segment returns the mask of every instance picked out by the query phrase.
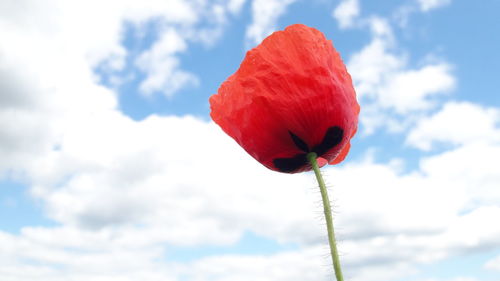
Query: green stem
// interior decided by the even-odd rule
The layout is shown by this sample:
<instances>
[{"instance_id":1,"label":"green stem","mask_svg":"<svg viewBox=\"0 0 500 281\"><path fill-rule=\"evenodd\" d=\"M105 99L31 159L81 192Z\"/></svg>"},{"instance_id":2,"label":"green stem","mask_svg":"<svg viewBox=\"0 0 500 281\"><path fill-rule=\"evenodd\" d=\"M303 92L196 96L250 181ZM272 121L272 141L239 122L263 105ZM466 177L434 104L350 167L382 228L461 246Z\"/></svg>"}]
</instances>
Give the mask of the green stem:
<instances>
[{"instance_id":1,"label":"green stem","mask_svg":"<svg viewBox=\"0 0 500 281\"><path fill-rule=\"evenodd\" d=\"M343 281L343 278L341 270L339 257L334 232L333 221L330 204L325 183L321 174L320 169L317 163L317 153L312 152L307 155L307 158L311 165L313 169L320 188L323 204L328 233L328 237L334 270L337 281Z\"/></svg>"}]
</instances>

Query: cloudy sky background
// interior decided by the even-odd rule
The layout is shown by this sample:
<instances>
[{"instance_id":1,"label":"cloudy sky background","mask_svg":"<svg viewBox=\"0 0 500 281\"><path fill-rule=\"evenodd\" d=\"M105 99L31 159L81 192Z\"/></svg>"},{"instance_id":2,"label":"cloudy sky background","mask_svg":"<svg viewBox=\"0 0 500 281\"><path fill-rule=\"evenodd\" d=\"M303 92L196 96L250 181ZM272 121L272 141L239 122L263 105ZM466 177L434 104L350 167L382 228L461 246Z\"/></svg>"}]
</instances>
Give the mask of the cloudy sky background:
<instances>
[{"instance_id":1,"label":"cloudy sky background","mask_svg":"<svg viewBox=\"0 0 500 281\"><path fill-rule=\"evenodd\" d=\"M313 174L287 175L269 171L254 160L210 121L208 99L225 79L237 69L246 51L272 32L298 22L321 29L340 52L353 77L362 108L359 133L355 137L350 155L342 165L324 168L333 201L335 220L346 281L500 281L500 94L497 81L500 70L500 2L493 0L407 0L403 1L321 0L171 0L47 1L0 0L0 280L5 281L86 281L158 281L278 281L333 280L319 196Z\"/></svg>"}]
</instances>

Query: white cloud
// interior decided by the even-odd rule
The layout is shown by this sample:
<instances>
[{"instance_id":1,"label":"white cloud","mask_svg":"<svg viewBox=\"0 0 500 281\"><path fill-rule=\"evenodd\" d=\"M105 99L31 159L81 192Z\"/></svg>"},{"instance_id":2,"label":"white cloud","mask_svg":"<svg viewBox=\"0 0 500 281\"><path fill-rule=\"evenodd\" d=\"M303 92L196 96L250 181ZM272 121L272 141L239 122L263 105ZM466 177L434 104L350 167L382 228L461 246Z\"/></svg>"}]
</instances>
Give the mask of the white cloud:
<instances>
[{"instance_id":1,"label":"white cloud","mask_svg":"<svg viewBox=\"0 0 500 281\"><path fill-rule=\"evenodd\" d=\"M170 97L176 92L187 85L198 85L198 78L193 74L179 69L180 61L175 55L186 50L187 46L184 38L182 38L178 31L172 28L168 28L160 34L160 38L151 48L140 55L136 61L137 67L147 73L147 78L141 83L140 88L141 92L148 95L158 91L163 92L166 96Z\"/></svg>"},{"instance_id":2,"label":"white cloud","mask_svg":"<svg viewBox=\"0 0 500 281\"><path fill-rule=\"evenodd\" d=\"M404 58L388 51L394 46L392 32L389 25L383 20L377 18L372 21L372 32L374 36L373 40L361 50L351 56L348 62L348 69L353 78L358 95L362 98L365 96L374 97L378 94L378 90L380 86L386 84L388 79L386 76L391 74L402 68L405 63Z\"/></svg>"},{"instance_id":3,"label":"white cloud","mask_svg":"<svg viewBox=\"0 0 500 281\"><path fill-rule=\"evenodd\" d=\"M140 122L133 121L113 112L110 116L98 115L75 124L75 129L67 132L54 163L46 161L35 168L62 166L71 177L62 184L39 186L33 192L45 202L50 216L68 227L60 229L25 229L22 234L41 243L59 243L67 247L98 248L107 243L112 247L131 247L141 251L157 245L228 245L236 242L245 230L283 242L296 242L303 246L299 251L290 253L301 270L292 274L276 275L277 280L295 280L293 276L307 276L320 260L308 258L306 271L301 252L313 250L322 240L324 230L315 216L321 217L320 207L315 204L318 194L310 174L284 175L268 171L253 160L215 126L189 117L151 117ZM498 147L478 147L469 145L463 148L424 158L419 169L402 175L397 167L369 161L353 162L340 168L326 169L325 173L333 184L332 195L337 216L336 221L345 271L354 280L386 280L416 272L416 265L434 262L458 253L474 252L487 247L500 247L500 229L490 223L500 212L496 205L500 200L497 184L500 180L495 169L499 164ZM268 272L267 264L272 264L280 272L281 259L288 254L259 257L232 256L203 259L184 266L197 269L192 272L195 281L209 275L216 280L229 280L260 277L262 272ZM259 269L249 273L242 261L255 261ZM217 265L217 273L206 267L207 263ZM490 162L481 161L482 155L492 155ZM400 269L388 272L384 269L388 266ZM54 241L51 237L69 237ZM144 267L151 261L145 256ZM85 234L85 238L70 238ZM228 166L223 163L239 163ZM470 164L459 160L468 159Z\"/></svg>"},{"instance_id":4,"label":"white cloud","mask_svg":"<svg viewBox=\"0 0 500 281\"><path fill-rule=\"evenodd\" d=\"M79 278L108 278L111 274L124 280L152 275L152 279L178 280L179 276L187 274L195 280L236 280L257 279L267 273L275 280L302 280L313 277L328 280L328 259L322 258L328 251L320 246L324 230L317 218L321 216L313 179L310 174L285 175L269 171L257 163L214 125L189 117L151 117L139 122L131 120L114 111L99 111L95 115L73 121L73 127L67 129L58 149L32 167L32 177L36 184L33 193L44 202L48 214L64 226L53 228L23 228L21 237L4 234L6 243L1 245L4 259L16 257L15 262L2 263L2 272L8 271L13 280L23 280L33 274L50 281L57 276L75 276ZM339 168L324 170L334 187L331 194L335 201L336 221L345 271L354 280L387 280L415 272L415 265L441 260L453 254L499 246L500 229L490 223L500 212L498 207L480 207L500 201L496 186L499 181L495 168L500 157L492 157L492 162L479 162L457 150L424 159L419 170L403 175L394 167L368 161L351 163ZM264 256L216 256L187 263L161 263L155 262L170 250L167 245L228 245L236 242L245 230L283 242L298 242L302 247L296 251ZM496 155L489 151L482 151L468 146L471 155ZM27 270L26 258L34 261L36 265ZM456 159L470 159L471 165L465 165ZM254 262L253 271L246 267L244 262ZM55 180L46 181L52 173ZM387 265L396 269L387 272Z\"/></svg>"},{"instance_id":5,"label":"white cloud","mask_svg":"<svg viewBox=\"0 0 500 281\"><path fill-rule=\"evenodd\" d=\"M486 143L496 143L500 142L500 111L495 108L485 108L475 104L467 102L450 102L445 104L442 110L431 116L419 120L416 127L411 130L406 140L408 144L423 150L429 150L439 143L459 145L481 142Z\"/></svg>"},{"instance_id":6,"label":"white cloud","mask_svg":"<svg viewBox=\"0 0 500 281\"><path fill-rule=\"evenodd\" d=\"M387 108L394 108L397 112L402 114L417 110L423 110L431 108L432 104L431 98L436 95L447 93L454 88L455 82L453 77L450 73L450 66L444 63L427 65L419 69L413 70L402 70L395 73L390 77L386 77L387 81L378 91L379 103Z\"/></svg>"},{"instance_id":7,"label":"white cloud","mask_svg":"<svg viewBox=\"0 0 500 281\"><path fill-rule=\"evenodd\" d=\"M228 4L228 10L233 14L238 14L241 10L246 1L247 0L230 0Z\"/></svg>"},{"instance_id":8,"label":"white cloud","mask_svg":"<svg viewBox=\"0 0 500 281\"><path fill-rule=\"evenodd\" d=\"M213 47L222 36L230 15L236 16L239 12L245 2L240 0L231 0L226 2L210 1L184 1L192 6L192 12L196 17L195 22L189 22L179 25L162 18L157 25L159 32L159 38L150 48L142 52L135 61L137 67L146 74L146 78L140 83L140 91L146 95L151 95L157 93L163 93L166 97L171 97L180 90L184 88L198 86L200 82L196 74L182 69L179 56L188 49L188 44L200 43L207 47Z\"/></svg>"},{"instance_id":9,"label":"white cloud","mask_svg":"<svg viewBox=\"0 0 500 281\"><path fill-rule=\"evenodd\" d=\"M319 248L312 248L299 251L290 251L268 256L229 256L213 257L202 259L190 265L191 269L188 275L190 280L200 281L203 280L224 281L235 280L241 281L260 280L278 280L287 281L318 280L325 281L331 279L326 268L322 264L327 261L321 256L325 253Z\"/></svg>"},{"instance_id":10,"label":"white cloud","mask_svg":"<svg viewBox=\"0 0 500 281\"><path fill-rule=\"evenodd\" d=\"M486 269L498 271L500 272L500 256L498 256L488 261L484 266Z\"/></svg>"},{"instance_id":11,"label":"white cloud","mask_svg":"<svg viewBox=\"0 0 500 281\"><path fill-rule=\"evenodd\" d=\"M452 72L452 68L447 62L438 62L428 63L416 69L408 66L407 58L404 53L398 52L397 43L389 23L383 18L373 17L365 22L371 30L373 38L371 42L358 52L353 54L348 61L348 69L353 78L355 86L363 107L360 118L365 134L372 134L377 128L386 126L391 131L401 131L414 121L416 114L432 109L435 105L435 97L448 93L454 89L456 83Z\"/></svg>"},{"instance_id":12,"label":"white cloud","mask_svg":"<svg viewBox=\"0 0 500 281\"><path fill-rule=\"evenodd\" d=\"M360 12L359 1L357 0L343 0L333 11L332 15L339 23L340 28L343 29L349 28L354 26L354 20L359 16Z\"/></svg>"},{"instance_id":13,"label":"white cloud","mask_svg":"<svg viewBox=\"0 0 500 281\"><path fill-rule=\"evenodd\" d=\"M398 24L402 28L408 27L408 23L411 16L415 13L421 12L422 13L426 13L432 10L443 7L450 4L453 0L418 0L416 1L408 2L400 6L393 12L392 17Z\"/></svg>"},{"instance_id":14,"label":"white cloud","mask_svg":"<svg viewBox=\"0 0 500 281\"><path fill-rule=\"evenodd\" d=\"M117 102L115 93L95 83L100 78L91 70L98 66L111 73L124 67L125 59L129 54L122 45L124 22L135 24L140 31L152 19L159 20L164 28L163 41L155 42L152 49L143 54L140 65L150 74L144 82L142 88L146 93L159 89L170 95L185 86L196 84L198 80L192 73L182 70L178 55L188 48L187 44L197 38L207 44L220 37L222 27L225 23L226 6L216 4L178 0L116 1L90 1L75 3L64 1L52 0L42 3L27 1L2 2L0 9L0 29L3 39L0 48L0 73L3 78L1 83L0 110L1 122L0 137L2 157L0 161L0 175L6 172L15 173L39 157L47 157L58 144L64 133L65 128L70 127L73 120L102 109L115 109ZM207 21L209 28L198 28L198 21ZM179 31L174 26L187 31L178 39ZM233 3L231 7L237 9L238 3ZM112 75L112 81L121 80Z\"/></svg>"},{"instance_id":15,"label":"white cloud","mask_svg":"<svg viewBox=\"0 0 500 281\"><path fill-rule=\"evenodd\" d=\"M437 144L450 144L456 147L429 158L421 159L421 171L432 177L446 179L460 179L459 182L449 181L451 185L462 186L469 197L468 208L493 205L500 201L500 192L498 192L498 184L500 177L496 168L500 163L498 159L500 159L500 112L498 108L488 108L467 102L450 102L445 104L442 110L431 116L420 120L407 136L406 143L423 150L428 150L435 148Z\"/></svg>"},{"instance_id":16,"label":"white cloud","mask_svg":"<svg viewBox=\"0 0 500 281\"><path fill-rule=\"evenodd\" d=\"M500 155L500 148L499 144L472 143L437 155L431 158L421 160L422 171L430 176L443 179L448 179L448 184L455 186L464 188L469 197L467 207L471 208L483 205L499 204L500 196L500 192L498 188L498 184L500 177L496 168L500 163L499 159ZM459 178L461 182L454 180Z\"/></svg>"},{"instance_id":17,"label":"white cloud","mask_svg":"<svg viewBox=\"0 0 500 281\"><path fill-rule=\"evenodd\" d=\"M102 63L108 64L111 69L123 68L123 61L127 53L121 44L122 27L125 20L139 23L152 17L164 15L170 23L190 23L194 21L195 15L184 1L160 1L152 0L147 3L140 1L90 1L75 3L64 1L46 1L42 4L31 1L13 1L2 2L0 24L3 43L0 47L0 71L2 75L2 105L0 109L1 122L0 137L7 150L0 161L0 169L12 171L22 167L52 150L73 117L104 108L114 108L117 100L109 90L95 84L96 77L91 69ZM155 6L154 10L147 8Z\"/></svg>"},{"instance_id":18,"label":"white cloud","mask_svg":"<svg viewBox=\"0 0 500 281\"><path fill-rule=\"evenodd\" d=\"M296 0L253 0L252 5L252 23L247 27L246 34L247 44L251 46L258 44L267 36L271 34L276 28L277 21L279 17L285 13L287 7Z\"/></svg>"},{"instance_id":19,"label":"white cloud","mask_svg":"<svg viewBox=\"0 0 500 281\"><path fill-rule=\"evenodd\" d=\"M445 6L451 3L451 0L418 0L418 3L420 7L421 11L426 12L430 10Z\"/></svg>"},{"instance_id":20,"label":"white cloud","mask_svg":"<svg viewBox=\"0 0 500 281\"><path fill-rule=\"evenodd\" d=\"M168 273L169 267L161 268L151 260L161 257L161 250L150 248L135 249L114 243L110 237L113 233L96 232L88 233L80 232L69 231L48 233L47 241L42 241L36 236L28 232L25 236L17 237L0 232L0 247L1 251L0 256L1 265L0 270L3 280L9 281L26 280L102 280L177 280ZM89 246L84 248L79 245L64 243L70 239L97 242L94 246ZM71 235L65 238L64 234ZM64 248L65 244L70 246Z\"/></svg>"},{"instance_id":21,"label":"white cloud","mask_svg":"<svg viewBox=\"0 0 500 281\"><path fill-rule=\"evenodd\" d=\"M67 225L73 225L93 229L117 225L141 224L146 226L143 236L151 235L151 241L161 241L179 244L230 243L239 237L245 229L251 229L257 233L279 239L304 243L318 239L313 230L317 228L313 215L305 211L311 208L311 202L301 200L314 196L302 188L312 184L304 174L288 177L270 172L251 159L215 126L192 118L152 117L137 123L115 113L104 115L98 115L74 124L76 129L66 131L66 135L50 164L40 163L36 168L60 166L65 168L67 175L74 175L59 183L59 188L39 185L34 191L35 195L47 202L47 211L52 218ZM288 200L281 203L280 212L269 213L282 193L287 193ZM255 180L241 180L245 171L256 171ZM230 157L219 158L220 151L225 151ZM240 165L226 167L225 162L236 163ZM216 169L207 169L207 161ZM277 220L283 221L278 226L273 222ZM276 187L268 191L269 184ZM190 174L196 170L196 178Z\"/></svg>"},{"instance_id":22,"label":"white cloud","mask_svg":"<svg viewBox=\"0 0 500 281\"><path fill-rule=\"evenodd\" d=\"M70 178L57 185L38 185L33 192L44 202L51 217L62 223L62 227L24 228L20 236L7 235L1 252L5 254L4 259L18 257L17 263L2 264L0 271L27 266L22 260L29 259L46 266L35 266L32 270L48 279L56 275L103 277L112 274L116 276L144 276L145 272L173 280L187 274L194 280L235 280L257 279L267 272L272 280L296 280L312 277L329 279L325 246L324 230L319 220L321 212L313 178L310 174L284 175L269 171L253 160L215 126L189 117L152 117L137 123L114 112L111 116L99 116L75 124L75 129L68 132L54 163L45 159L43 167L63 166ZM337 215L335 219L345 273L353 280L388 280L416 272L416 265L435 262L458 253L476 252L482 249L500 247L500 228L489 223L500 215L499 196L491 196L498 179L493 172L499 163L472 164L464 167L461 163L454 165L461 152L455 150L456 158L441 154L424 159L419 170L402 174L394 167L369 161L353 162L339 168L330 168L323 171L334 187L331 193ZM154 262L170 251L168 245L229 245L236 242L245 230L283 242L298 242L301 246L298 250L263 256L214 256L186 263ZM252 270L244 265L250 262L254 265ZM14 280L23 280L17 272ZM41 274L44 269L50 269L50 273ZM239 164L222 166L227 162ZM479 181L485 188L477 188ZM395 270L385 270L389 266Z\"/></svg>"},{"instance_id":23,"label":"white cloud","mask_svg":"<svg viewBox=\"0 0 500 281\"><path fill-rule=\"evenodd\" d=\"M2 94L2 105L0 109L0 141L5 152L0 160L0 170L16 170L28 165L34 159L41 157L53 148L71 116L81 114L82 110L87 112L112 108L116 105L116 100L110 91L94 83L94 78L89 68L91 63L85 59L88 52L75 48L65 48L64 37L58 37L52 33L45 34L33 33L31 25L23 29L24 25L12 26L8 17L0 21L0 30L5 41L0 47L0 70L4 82L0 85ZM27 14L34 11L26 10ZM40 26L42 30L46 27Z\"/></svg>"}]
</instances>

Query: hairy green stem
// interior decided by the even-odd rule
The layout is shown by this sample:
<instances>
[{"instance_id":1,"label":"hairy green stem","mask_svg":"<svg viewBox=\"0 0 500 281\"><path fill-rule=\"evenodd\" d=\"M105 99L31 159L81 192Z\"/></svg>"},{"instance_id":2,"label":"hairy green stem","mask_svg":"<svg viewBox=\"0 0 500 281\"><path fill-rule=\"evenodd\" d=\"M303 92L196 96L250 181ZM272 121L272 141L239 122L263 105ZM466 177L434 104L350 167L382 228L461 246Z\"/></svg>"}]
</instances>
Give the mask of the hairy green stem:
<instances>
[{"instance_id":1,"label":"hairy green stem","mask_svg":"<svg viewBox=\"0 0 500 281\"><path fill-rule=\"evenodd\" d=\"M341 270L340 263L335 237L330 202L328 196L326 187L317 162L317 153L312 152L307 155L308 160L312 166L313 169L320 188L324 210L325 217L328 233L328 237L334 270L337 281L343 281L343 278Z\"/></svg>"}]
</instances>

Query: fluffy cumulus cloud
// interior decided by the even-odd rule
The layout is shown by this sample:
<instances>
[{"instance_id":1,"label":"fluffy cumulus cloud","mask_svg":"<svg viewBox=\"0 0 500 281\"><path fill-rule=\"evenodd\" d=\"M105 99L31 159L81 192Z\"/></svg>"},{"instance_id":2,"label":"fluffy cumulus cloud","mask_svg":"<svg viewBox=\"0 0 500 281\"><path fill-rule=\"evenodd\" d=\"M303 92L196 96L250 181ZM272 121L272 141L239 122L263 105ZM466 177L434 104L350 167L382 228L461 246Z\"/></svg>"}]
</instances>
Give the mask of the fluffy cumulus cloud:
<instances>
[{"instance_id":1,"label":"fluffy cumulus cloud","mask_svg":"<svg viewBox=\"0 0 500 281\"><path fill-rule=\"evenodd\" d=\"M468 102L448 102L440 111L433 115L420 120L415 128L412 129L407 137L408 144L423 150L429 150L440 143L457 145L461 145L473 143L500 143L500 111L496 108L487 108Z\"/></svg>"},{"instance_id":2,"label":"fluffy cumulus cloud","mask_svg":"<svg viewBox=\"0 0 500 281\"><path fill-rule=\"evenodd\" d=\"M190 280L239 280L243 281L260 280L287 280L291 281L310 280L315 280L326 281L330 279L322 265L325 261L322 257L323 253L323 249L314 248L295 252L283 252L278 254L267 256L230 256L212 257L201 259L191 265L191 270L187 275Z\"/></svg>"},{"instance_id":3,"label":"fluffy cumulus cloud","mask_svg":"<svg viewBox=\"0 0 500 281\"><path fill-rule=\"evenodd\" d=\"M404 262L408 265L420 263L430 263L458 253L462 254L479 250L486 245L497 247L499 242L497 238L500 228L494 227L489 223L500 211L497 205L499 198L495 188L499 177L491 170L482 171L491 163L478 167L471 164L464 167L460 163L453 165L457 158L462 158L461 150L423 158L418 170L401 174L394 168L368 161L361 163L354 163L332 172L332 176L337 179L336 188L337 207L342 213L338 220L347 238L342 245L349 262L349 253L354 253L351 261L362 263L366 259L375 258L380 261ZM473 182L480 182L487 186L480 188ZM397 200L389 200L385 197L389 194ZM363 173L363 178L354 176Z\"/></svg>"},{"instance_id":4,"label":"fluffy cumulus cloud","mask_svg":"<svg viewBox=\"0 0 500 281\"><path fill-rule=\"evenodd\" d=\"M391 132L400 132L411 126L420 116L437 107L439 98L452 92L456 87L456 80L453 73L453 65L443 60L422 58L417 67L411 66L409 60L407 52L399 46L390 19L376 16L359 17L359 1L342 1L334 11L334 16L338 21L341 28L351 28L366 29L370 31L372 39L368 44L348 58L348 67L353 79L364 109L361 114L362 131L366 134L372 134L378 129L384 127ZM404 21L408 21L408 15L415 10L412 6L403 6L395 11L395 20L400 20L404 13Z\"/></svg>"},{"instance_id":5,"label":"fluffy cumulus cloud","mask_svg":"<svg viewBox=\"0 0 500 281\"><path fill-rule=\"evenodd\" d=\"M406 113L411 111L427 109L432 105L431 98L435 95L445 93L454 87L454 79L450 74L450 66L444 63L427 65L421 68L413 70L402 70L394 73L392 77L384 77L392 81L386 81L377 92L378 103L387 108L394 108L399 113Z\"/></svg>"},{"instance_id":6,"label":"fluffy cumulus cloud","mask_svg":"<svg viewBox=\"0 0 500 281\"><path fill-rule=\"evenodd\" d=\"M187 20L181 23L172 22L167 16L161 17L160 20L156 20L156 27L158 30L158 39L151 45L149 49L144 50L135 60L135 65L144 73L146 77L141 83L139 89L142 94L149 95L157 93L162 93L168 97L172 97L176 93L185 88L198 86L200 82L198 77L193 73L182 69L180 55L186 52L189 44L196 43L202 44L208 47L212 47L221 37L225 26L230 15L237 15L245 2L241 0L231 0L226 2L194 1L183 1L184 4L191 9L190 11L193 16L193 20Z\"/></svg>"},{"instance_id":7,"label":"fluffy cumulus cloud","mask_svg":"<svg viewBox=\"0 0 500 281\"><path fill-rule=\"evenodd\" d=\"M248 26L246 31L247 45L253 46L259 43L267 36L273 32L276 28L277 21L281 15L285 13L287 7L296 0L252 0L252 23Z\"/></svg>"},{"instance_id":8,"label":"fluffy cumulus cloud","mask_svg":"<svg viewBox=\"0 0 500 281\"><path fill-rule=\"evenodd\" d=\"M151 1L144 6L132 0L116 5L90 2L73 7L64 1L47 1L42 5L25 9L25 2L6 2L0 11L0 29L5 40L0 46L0 138L0 172L23 174L30 185L30 194L41 202L45 213L57 226L23 227L18 235L0 231L0 276L7 281L42 280L172 280L216 281L237 280L331 280L320 207L314 179L310 174L286 175L269 171L250 157L214 124L189 116L150 116L141 121L132 120L117 109L118 95L110 89L102 86L92 69L106 63L112 71L123 68L128 51L121 45L123 22L130 21L140 25L160 15L167 15L161 24L159 39L141 53L135 63L147 75L141 87L145 93L195 82L195 76L183 70L177 56L195 42L193 34L203 31L195 26L204 17L191 1ZM333 193L335 210L339 213L337 224L346 276L352 281L389 280L418 272L418 266L489 248L500 248L500 227L491 223L500 216L499 174L500 145L498 138L498 110L463 102L446 103L436 114L418 120L407 139L408 145L425 150L442 143L453 145L447 150L422 157L416 168L402 173L403 160L394 159L391 163L380 163L369 157L354 159L340 167L323 169ZM455 83L448 63L431 63L415 69L408 67L403 55L394 51L395 38L387 21L374 17L370 22L373 40L349 60L361 99L366 99L375 108L406 114L424 111L433 106L431 98L453 88ZM229 246L236 243L248 232L291 248L271 254L215 254L186 261L175 260L175 250L207 246ZM202 9L223 15L212 31L224 25L226 12L237 14L245 1L233 1ZM275 20L268 13L266 19L252 19L264 28L249 37L255 40L269 31ZM486 264L487 269L499 269L497 257ZM272 3L284 9L292 0ZM467 135L462 129L463 124L473 126ZM431 76L434 82L421 86ZM92 13L94 21L84 21ZM106 17L94 11L106 11ZM407 100L398 96L407 92ZM468 119L461 119L465 111Z\"/></svg>"},{"instance_id":9,"label":"fluffy cumulus cloud","mask_svg":"<svg viewBox=\"0 0 500 281\"><path fill-rule=\"evenodd\" d=\"M122 49L113 45L109 40L99 40L104 35L97 31L94 38L89 38L87 32L81 32L81 27L76 24L77 19L84 20L80 14L75 15L76 19L70 16L72 9L68 11L68 22L63 25L61 10L66 2L56 9L55 3L49 2L39 6L35 3L26 8L23 2L9 2L10 7L1 10L3 14L0 23L0 29L4 42L0 47L0 72L2 76L1 91L0 121L1 125L0 136L1 149L3 157L0 161L0 170L14 170L30 163L34 159L49 151L58 143L54 140L61 136L63 128L67 125L66 121L80 115L82 111L102 110L114 107L116 102L111 91L94 83L94 76L90 68L102 54L112 55L122 53ZM108 39L113 38L118 40L119 28L111 23L100 29L111 34ZM94 26L90 23L90 29Z\"/></svg>"},{"instance_id":10,"label":"fluffy cumulus cloud","mask_svg":"<svg viewBox=\"0 0 500 281\"><path fill-rule=\"evenodd\" d=\"M267 214L281 193L285 193L296 203L301 198L309 198L308 191L300 188L289 190L289 186L311 185L304 176L289 177L277 176L261 167L214 126L190 117L151 117L138 123L116 113L111 112L77 124L74 130L68 131L60 149L52 157L51 167L61 165L71 177L65 176L64 181L58 181L58 188L48 185L37 185L32 193L47 202L49 216L62 223L88 229L101 229L108 226L137 225L146 225L154 228L143 227L145 237L151 234L150 241L161 241L176 244L195 245L207 243L231 243L241 235L244 229L252 229L261 235L305 243L317 239L309 229L314 229L315 220L307 211L311 206L305 201L299 206L285 201L281 211ZM246 180L241 181L245 170L259 173L257 181ZM221 158L217 155L224 150L234 156ZM262 184L267 180L278 186L269 191L268 185ZM273 226L273 221L283 219L283 224ZM223 163L242 163L229 167ZM214 169L206 169L208 161ZM197 177L191 176L194 170ZM198 136L203 135L202 142Z\"/></svg>"},{"instance_id":11,"label":"fluffy cumulus cloud","mask_svg":"<svg viewBox=\"0 0 500 281\"><path fill-rule=\"evenodd\" d=\"M409 125L404 122L412 122L412 117L417 114L436 107L436 98L452 91L456 84L451 65L446 62L435 62L427 63L418 68L410 67L404 51L399 50L395 36L388 20L380 17L372 17L364 21L364 25L371 29L372 39L370 43L351 56L348 61L348 67L353 78L357 92L364 106L361 117L361 121L364 126L364 132L368 134L373 133L377 128L386 126L390 131L400 131ZM395 119L404 119L403 123Z\"/></svg>"},{"instance_id":12,"label":"fluffy cumulus cloud","mask_svg":"<svg viewBox=\"0 0 500 281\"><path fill-rule=\"evenodd\" d=\"M227 11L237 11L242 5L241 1L233 1L223 4L209 4L202 1L184 1L178 0L158 1L154 0L146 1L88 1L80 3L52 0L41 3L30 1L9 1L2 3L0 29L3 40L0 50L0 73L2 77L0 103L0 138L2 157L0 161L0 171L12 171L31 162L38 157L45 157L58 143L63 136L65 128L71 127L74 120L83 119L97 111L114 109L117 103L114 92L96 83L101 78L92 71L98 67L105 72L112 73L123 69L129 54L122 44L125 22L135 25L139 29L143 29L146 23L155 20L159 22L161 33L158 40L153 42L152 46L139 55L136 61L139 70L146 74L139 88L146 94L161 92L170 96L185 86L196 85L198 78L193 74L181 69L178 54L186 50L188 42L203 40L204 36L218 34L224 25ZM207 16L212 21L202 28L197 25L199 21L207 21ZM211 40L216 40L218 36L210 36Z\"/></svg>"},{"instance_id":13,"label":"fluffy cumulus cloud","mask_svg":"<svg viewBox=\"0 0 500 281\"><path fill-rule=\"evenodd\" d=\"M230 0L228 5L228 9L231 13L236 14L238 14L241 10L246 1L247 0Z\"/></svg>"},{"instance_id":14,"label":"fluffy cumulus cloud","mask_svg":"<svg viewBox=\"0 0 500 281\"><path fill-rule=\"evenodd\" d=\"M356 18L360 13L360 6L358 0L344 0L335 8L332 14L333 16L338 22L341 29L352 27Z\"/></svg>"},{"instance_id":15,"label":"fluffy cumulus cloud","mask_svg":"<svg viewBox=\"0 0 500 281\"><path fill-rule=\"evenodd\" d=\"M485 268L488 269L498 271L500 272L500 256L498 256L493 259L489 261L485 264Z\"/></svg>"},{"instance_id":16,"label":"fluffy cumulus cloud","mask_svg":"<svg viewBox=\"0 0 500 281\"><path fill-rule=\"evenodd\" d=\"M37 64L32 67L43 67L43 60L60 56L53 62L60 65L80 57L82 63L111 74L123 70L130 55L122 43L125 32L125 22L134 27L141 33L147 32L148 23L154 23L156 28L161 33L151 46L138 55L135 64L146 75L139 88L144 94L161 93L170 96L186 86L196 86L198 82L196 75L181 69L179 55L186 51L188 41L211 46L220 38L228 16L237 13L245 2L235 0L218 2L173 0L161 1L156 0L140 1L131 0L121 1L108 1L104 3L97 1L87 1L83 3L75 3L53 0L42 5L28 1L7 2L2 12L2 31L8 42L2 46L6 54L15 51L19 54L29 53L38 58L29 58ZM64 68L67 65L61 65L61 74L67 73ZM35 50L32 46L39 46ZM70 57L64 59L65 55Z\"/></svg>"},{"instance_id":17,"label":"fluffy cumulus cloud","mask_svg":"<svg viewBox=\"0 0 500 281\"><path fill-rule=\"evenodd\" d=\"M187 46L185 39L173 28L168 28L162 32L158 41L151 48L140 55L136 61L138 67L147 74L147 78L140 84L140 90L144 93L148 95L159 91L164 93L168 96L171 96L182 88L189 84L194 85L198 85L198 78L193 74L179 69L180 61L175 55L186 50Z\"/></svg>"},{"instance_id":18,"label":"fluffy cumulus cloud","mask_svg":"<svg viewBox=\"0 0 500 281\"><path fill-rule=\"evenodd\" d=\"M131 120L116 112L108 112L109 116L97 115L95 119L76 124L78 129L70 130L60 148L36 170L46 167L32 192L46 204L47 215L60 223L59 227L24 228L19 236L4 233L0 260L8 260L0 269L15 281L32 276L40 276L50 280L56 276L76 276L80 278L115 278L122 280L141 278L179 280L180 276L189 276L190 280L247 280L259 278L274 280L302 280L310 278L329 281L327 263L322 226L317 218L321 213L311 175L283 175L269 171L249 157L214 125L189 117L151 117L139 122ZM353 162L340 168L324 170L327 178L334 187L335 209L342 214L337 221L341 241L340 246L346 273L353 280L385 280L404 276L417 270L416 265L434 262L454 255L477 251L485 247L499 247L500 228L489 223L500 215L500 209L494 203L500 201L499 195L486 194L499 180L491 170L489 177L483 166L452 165L461 155L449 158L447 153L424 158L418 170L402 174L397 167L379 163L369 158ZM245 230L283 243L295 242L300 248L269 255L217 255L186 262L160 262L170 252L170 246L230 245L237 242ZM52 171L66 171L52 178L53 185L45 177ZM487 187L481 189L474 188L479 181ZM204 136L203 143L196 137L197 133ZM24 260L33 261L28 267ZM227 162L239 164L227 166ZM389 266L395 270L384 270Z\"/></svg>"}]
</instances>

